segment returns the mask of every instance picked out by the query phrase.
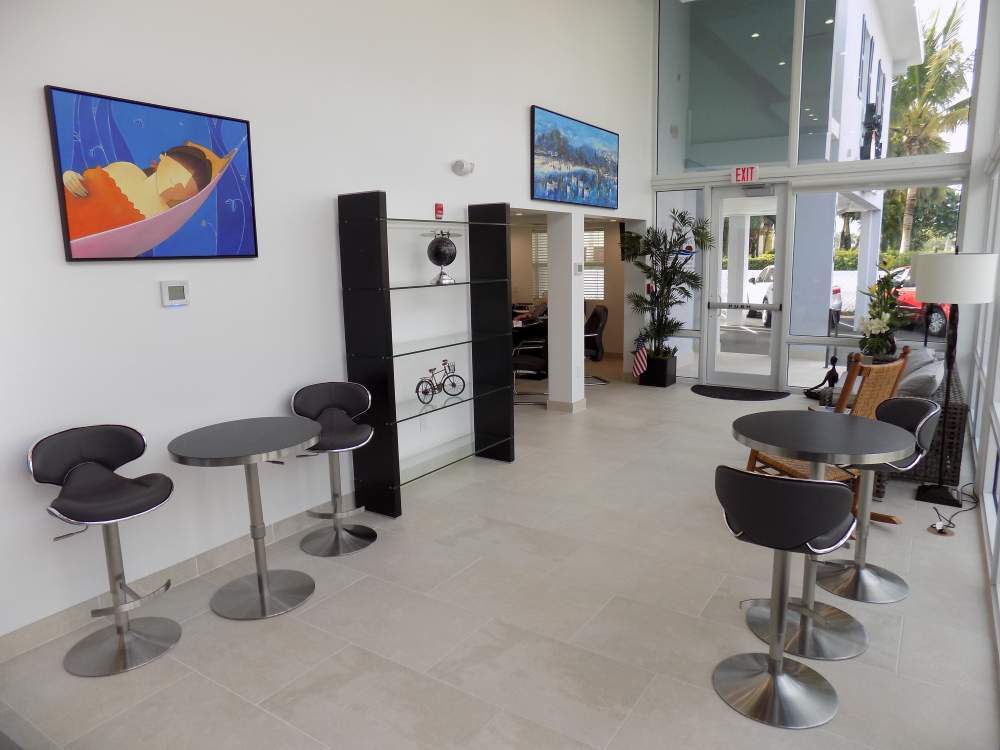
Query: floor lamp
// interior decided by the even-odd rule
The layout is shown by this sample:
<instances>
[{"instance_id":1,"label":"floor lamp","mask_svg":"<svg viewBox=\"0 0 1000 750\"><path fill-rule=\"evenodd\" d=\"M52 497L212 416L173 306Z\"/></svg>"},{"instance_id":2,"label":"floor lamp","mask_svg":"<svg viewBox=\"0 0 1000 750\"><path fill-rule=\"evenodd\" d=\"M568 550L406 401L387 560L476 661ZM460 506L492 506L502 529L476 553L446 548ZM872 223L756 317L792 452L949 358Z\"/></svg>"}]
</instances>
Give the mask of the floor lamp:
<instances>
[{"instance_id":1,"label":"floor lamp","mask_svg":"<svg viewBox=\"0 0 1000 750\"><path fill-rule=\"evenodd\" d=\"M940 306L949 306L945 361L946 367L945 396L941 425L943 436L948 413L955 360L959 320L958 304L982 304L994 301L998 260L999 256L994 254L958 253L953 254L915 254L912 261L916 298L925 304L934 303ZM940 445L939 452L937 483L920 485L915 496L921 501L961 508L961 500L956 498L949 487L943 484L946 445Z\"/></svg>"}]
</instances>

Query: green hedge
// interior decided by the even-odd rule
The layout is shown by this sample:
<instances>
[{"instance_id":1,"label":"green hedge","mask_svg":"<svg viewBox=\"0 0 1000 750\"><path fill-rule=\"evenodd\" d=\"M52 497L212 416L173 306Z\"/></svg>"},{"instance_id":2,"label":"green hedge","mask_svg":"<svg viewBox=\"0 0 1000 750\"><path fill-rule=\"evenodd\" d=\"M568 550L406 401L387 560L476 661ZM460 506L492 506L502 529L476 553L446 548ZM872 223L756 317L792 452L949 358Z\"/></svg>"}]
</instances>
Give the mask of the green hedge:
<instances>
[{"instance_id":1,"label":"green hedge","mask_svg":"<svg viewBox=\"0 0 1000 750\"><path fill-rule=\"evenodd\" d=\"M748 258L748 268L751 270L760 270L770 265L773 265L775 261L775 254L762 254L756 257Z\"/></svg>"},{"instance_id":2,"label":"green hedge","mask_svg":"<svg viewBox=\"0 0 1000 750\"><path fill-rule=\"evenodd\" d=\"M855 248L850 250L838 249L834 251L834 270L844 271L845 270L856 270L858 265L858 252Z\"/></svg>"}]
</instances>

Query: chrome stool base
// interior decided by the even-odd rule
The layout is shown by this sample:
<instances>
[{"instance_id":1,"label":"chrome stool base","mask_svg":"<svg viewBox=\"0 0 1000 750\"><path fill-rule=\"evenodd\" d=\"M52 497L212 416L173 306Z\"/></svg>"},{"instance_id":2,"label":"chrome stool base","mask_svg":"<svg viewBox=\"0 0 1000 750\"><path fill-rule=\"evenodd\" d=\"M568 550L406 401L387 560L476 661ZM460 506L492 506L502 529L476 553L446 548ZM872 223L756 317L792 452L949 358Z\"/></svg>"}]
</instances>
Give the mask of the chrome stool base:
<instances>
[{"instance_id":1,"label":"chrome stool base","mask_svg":"<svg viewBox=\"0 0 1000 750\"><path fill-rule=\"evenodd\" d=\"M910 594L908 584L898 575L884 568L867 563L862 566L852 560L819 561L817 568L817 585L832 594L856 601L870 603L891 603L903 600Z\"/></svg>"},{"instance_id":2,"label":"chrome stool base","mask_svg":"<svg viewBox=\"0 0 1000 750\"><path fill-rule=\"evenodd\" d=\"M786 612L786 627L784 651L789 654L820 660L842 660L856 657L867 651L869 643L866 631L861 623L843 610L824 603L814 602L812 616L802 611L802 599L792 597L789 601L791 605ZM760 600L747 610L746 619L749 629L763 642L770 644L770 600ZM807 619L806 627L802 626Z\"/></svg>"},{"instance_id":3,"label":"chrome stool base","mask_svg":"<svg viewBox=\"0 0 1000 750\"><path fill-rule=\"evenodd\" d=\"M353 553L365 548L374 542L377 537L376 531L369 527L361 525L337 524L335 525L318 529L305 536L300 543L301 550L310 555L322 557L337 557Z\"/></svg>"},{"instance_id":4,"label":"chrome stool base","mask_svg":"<svg viewBox=\"0 0 1000 750\"><path fill-rule=\"evenodd\" d=\"M782 661L782 671L776 675L769 671L769 656L762 652L729 657L718 665L713 674L713 686L720 697L732 708L748 718L777 728L804 729L823 725L834 717L838 708L838 700L834 688L822 675L806 665L787 658Z\"/></svg>"},{"instance_id":5,"label":"chrome stool base","mask_svg":"<svg viewBox=\"0 0 1000 750\"><path fill-rule=\"evenodd\" d=\"M67 672L80 677L98 677L119 674L139 667L166 653L178 642L181 636L181 626L173 620L159 617L143 617L130 620L128 630L120 636L115 625L110 625L92 633L73 646L64 658L63 665Z\"/></svg>"},{"instance_id":6,"label":"chrome stool base","mask_svg":"<svg viewBox=\"0 0 1000 750\"><path fill-rule=\"evenodd\" d=\"M307 573L291 570L269 570L268 574L268 591L262 594L257 573L248 574L229 582L214 593L210 602L211 609L218 615L227 619L244 620L264 619L285 613L299 606L311 596L315 589L315 582Z\"/></svg>"}]
</instances>

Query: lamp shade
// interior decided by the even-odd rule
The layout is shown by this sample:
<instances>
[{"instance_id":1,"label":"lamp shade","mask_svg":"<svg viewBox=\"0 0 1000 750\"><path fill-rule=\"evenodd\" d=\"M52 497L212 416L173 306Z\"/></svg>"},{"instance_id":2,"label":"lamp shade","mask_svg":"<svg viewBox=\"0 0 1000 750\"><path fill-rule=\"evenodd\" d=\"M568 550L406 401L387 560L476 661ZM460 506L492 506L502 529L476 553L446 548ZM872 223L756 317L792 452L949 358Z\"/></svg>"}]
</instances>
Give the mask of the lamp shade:
<instances>
[{"instance_id":1,"label":"lamp shade","mask_svg":"<svg viewBox=\"0 0 1000 750\"><path fill-rule=\"evenodd\" d=\"M959 253L914 254L912 262L916 298L925 303L956 304L971 304L994 302L998 260L1000 256L993 254Z\"/></svg>"}]
</instances>

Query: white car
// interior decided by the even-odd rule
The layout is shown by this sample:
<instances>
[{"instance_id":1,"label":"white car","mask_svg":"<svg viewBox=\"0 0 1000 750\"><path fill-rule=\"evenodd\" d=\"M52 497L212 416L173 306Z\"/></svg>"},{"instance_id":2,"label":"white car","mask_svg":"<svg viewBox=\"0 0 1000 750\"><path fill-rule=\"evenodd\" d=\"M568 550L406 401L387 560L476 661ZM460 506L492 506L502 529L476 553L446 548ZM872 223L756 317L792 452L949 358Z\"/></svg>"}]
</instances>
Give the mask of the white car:
<instances>
[{"instance_id":1,"label":"white car","mask_svg":"<svg viewBox=\"0 0 1000 750\"><path fill-rule=\"evenodd\" d=\"M774 265L768 265L756 274L748 279L749 285L746 290L747 302L755 304L769 304L774 298ZM830 322L831 332L839 323L842 306L841 288L835 284L831 289L830 308ZM763 321L764 327L770 328L772 321L772 311L765 311L763 315ZM757 311L751 311L747 313L747 317L759 317L761 313Z\"/></svg>"}]
</instances>

